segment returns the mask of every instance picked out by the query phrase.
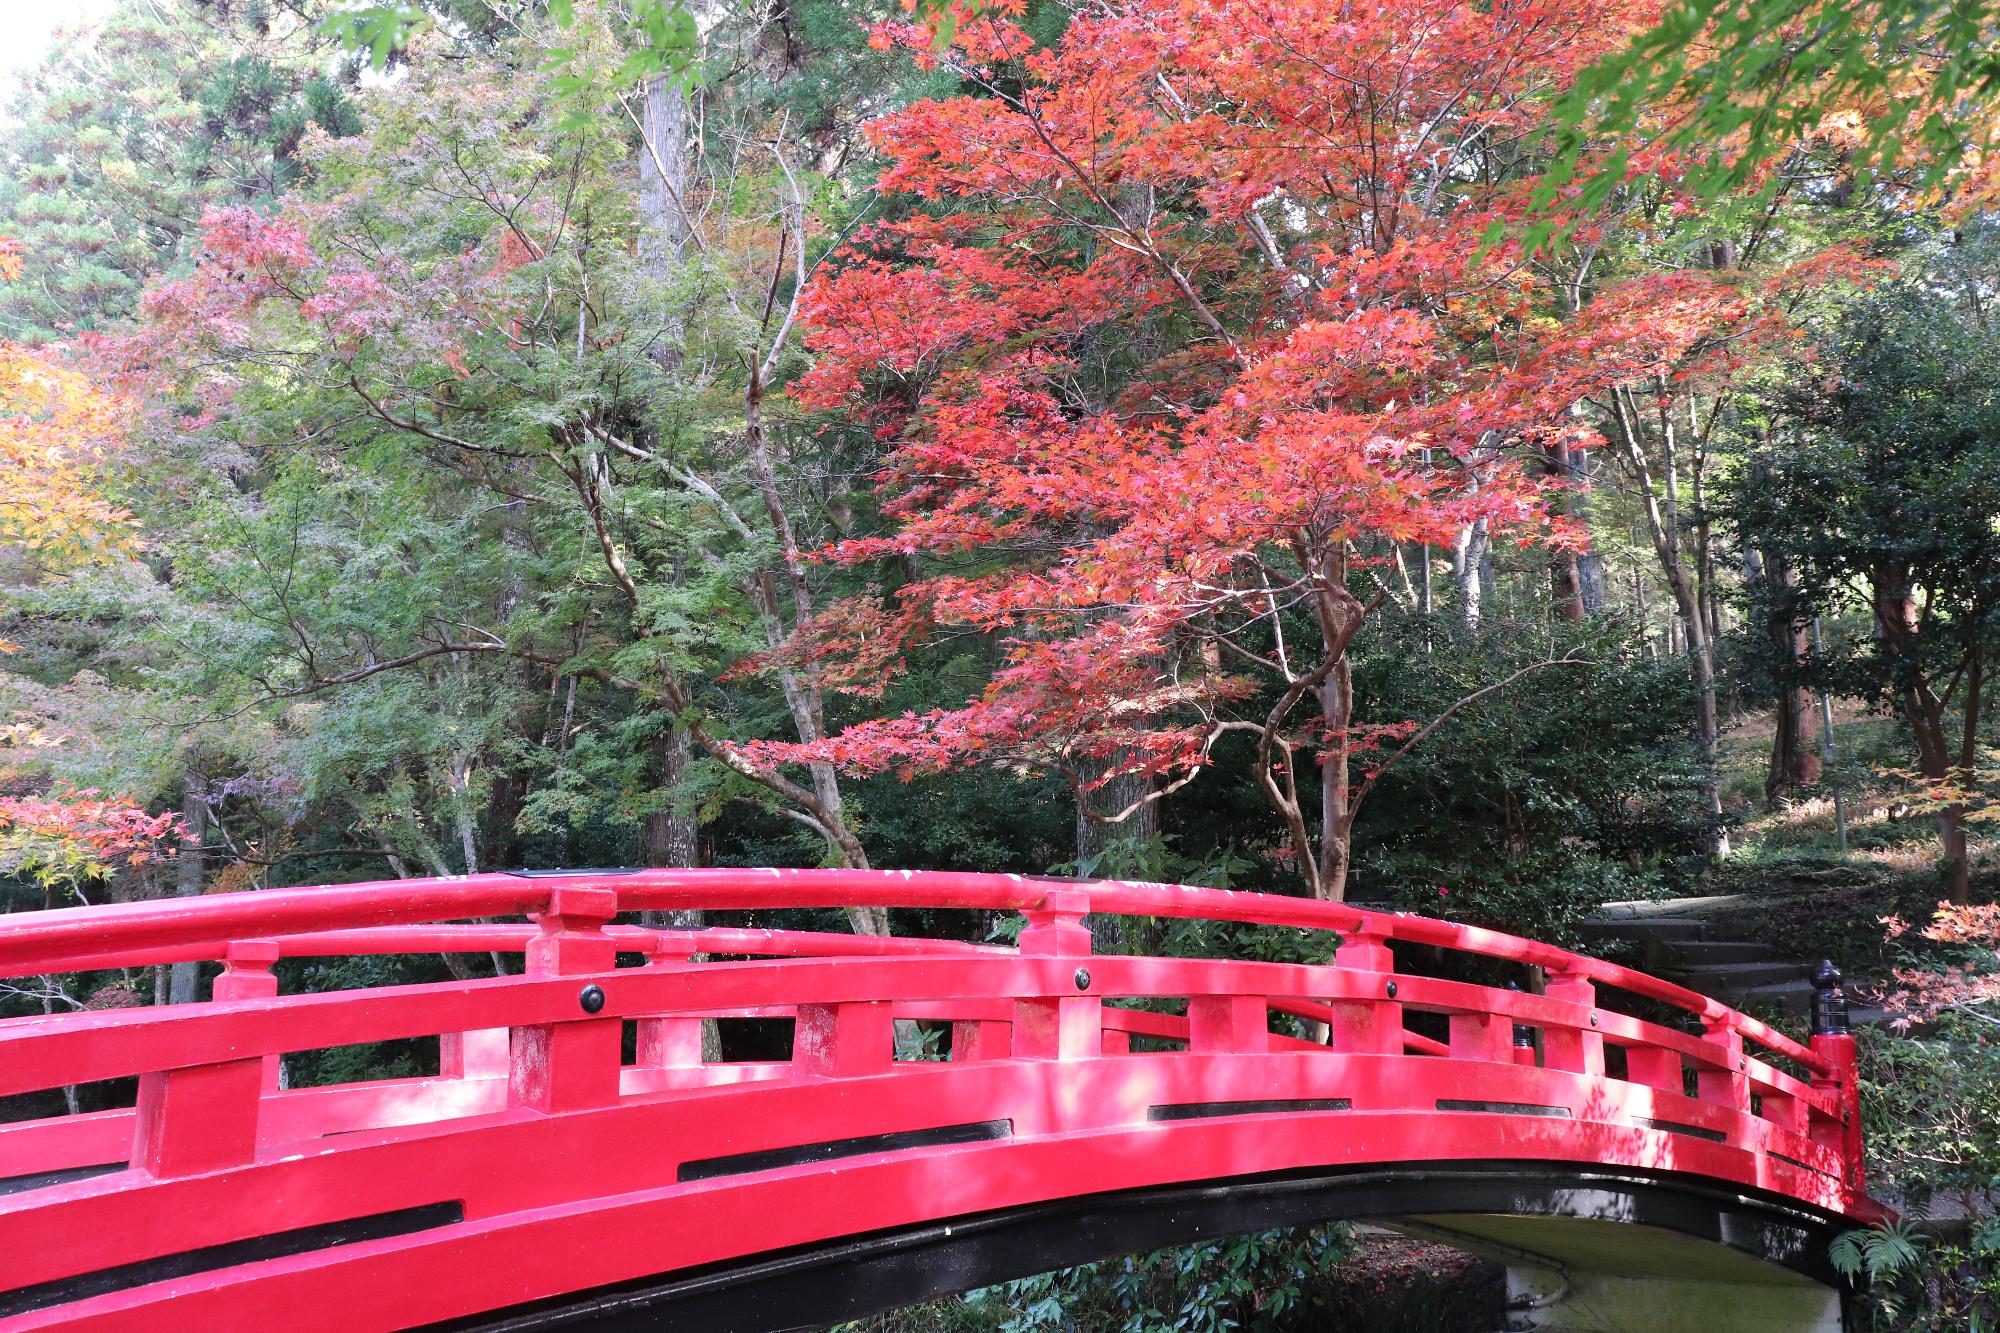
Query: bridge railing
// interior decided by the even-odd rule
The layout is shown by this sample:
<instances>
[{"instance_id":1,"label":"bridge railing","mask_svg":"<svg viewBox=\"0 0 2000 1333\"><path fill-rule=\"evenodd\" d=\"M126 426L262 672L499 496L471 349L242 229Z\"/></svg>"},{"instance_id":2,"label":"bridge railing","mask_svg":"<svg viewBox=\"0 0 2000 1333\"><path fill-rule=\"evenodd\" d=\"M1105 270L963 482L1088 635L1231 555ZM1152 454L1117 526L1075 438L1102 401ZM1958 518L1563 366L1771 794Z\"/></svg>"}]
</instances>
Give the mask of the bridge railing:
<instances>
[{"instance_id":1,"label":"bridge railing","mask_svg":"<svg viewBox=\"0 0 2000 1333\"><path fill-rule=\"evenodd\" d=\"M899 1018L951 1024L950 1064L965 1067L1197 1057L1155 1066L1157 1100L1137 1109L1113 1097L1024 1102L1015 1084L960 1082L951 1115L1053 1132L1100 1128L1122 1116L1220 1115L1251 1100L1209 1098L1205 1057L1253 1058L1259 1106L1570 1121L1604 1129L1588 1142L1700 1169L1853 1216L1867 1216L1851 1036L1825 1031L1804 1045L1712 999L1619 965L1500 932L1307 900L1171 886L952 873L715 870L484 876L272 891L0 917L0 975L51 974L213 959L224 963L211 1003L0 1021L0 1097L136 1076L135 1108L0 1126L0 1183L120 1166L161 1182L245 1166L292 1145L494 1113L556 1114L750 1081L785 1087L917 1071L897 1055L891 1028ZM1021 912L1017 949L914 938L743 929L657 930L614 923L623 912L808 907L922 907ZM1090 913L1192 918L1326 932L1329 961L1317 965L1093 954ZM279 997L274 964L283 958L482 951L521 952L524 974L473 981ZM280 1092L276 1061L293 1052L420 1037L439 1038L438 1076ZM1389 946L1402 941L1541 969L1540 994L1401 972ZM704 1017L789 1017L794 1033L789 1060L719 1064L701 1058ZM1684 1013L1694 1032L1624 1014L1599 1002L1605 987ZM1443 1039L1412 1029L1413 1014L1441 1016ZM529 923L452 924L519 914ZM0 1243L6 1242L9 1199L0 1196Z\"/></svg>"}]
</instances>

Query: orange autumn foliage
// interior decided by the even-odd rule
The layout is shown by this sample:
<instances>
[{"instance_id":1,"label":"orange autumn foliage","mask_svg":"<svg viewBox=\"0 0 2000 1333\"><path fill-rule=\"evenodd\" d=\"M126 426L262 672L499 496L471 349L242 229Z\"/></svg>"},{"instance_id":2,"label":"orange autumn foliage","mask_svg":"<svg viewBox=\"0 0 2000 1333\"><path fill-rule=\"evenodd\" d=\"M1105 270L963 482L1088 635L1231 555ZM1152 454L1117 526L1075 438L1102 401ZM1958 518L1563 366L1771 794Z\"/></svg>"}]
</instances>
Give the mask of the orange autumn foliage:
<instances>
[{"instance_id":1,"label":"orange autumn foliage","mask_svg":"<svg viewBox=\"0 0 2000 1333\"><path fill-rule=\"evenodd\" d=\"M62 360L59 352L0 341L0 543L28 550L40 564L73 565L103 559L132 545L131 512L102 497L105 451L122 435L127 409L123 401ZM0 237L0 279L18 279L22 271L18 250Z\"/></svg>"},{"instance_id":2,"label":"orange autumn foliage","mask_svg":"<svg viewBox=\"0 0 2000 1333\"><path fill-rule=\"evenodd\" d=\"M1012 0L998 0L950 28L884 24L876 41L955 75L963 91L895 111L869 130L885 164L879 188L922 206L859 230L812 279L804 314L812 367L792 388L800 406L870 429L882 447L874 478L890 533L839 542L829 559L899 568L895 590L835 605L806 626L784 652L823 683L870 698L922 641L978 633L996 643L998 663L983 688L955 708L861 719L823 742L745 746L755 765L815 763L907 776L981 762L1064 774L1089 812L1113 820L1130 810L1089 805L1116 775L1143 778L1156 796L1195 780L1230 733L1255 746L1250 765L1314 894L1343 893L1349 832L1383 739L1410 721L1355 716L1350 655L1400 547L1447 550L1474 528L1495 541L1577 548L1586 534L1562 512L1563 481L1541 460L1602 443L1580 403L1615 386L1721 381L1788 334L1779 292L1741 272L1641 269L1569 290L1511 240L1541 216L1514 146L1538 141L1552 96L1659 12L1648 0L1573 7L1542 0L1390 0L1359 8L1323 0L1115 0L1080 14L1046 46ZM1585 212L1578 230L1616 225Z\"/></svg>"}]
</instances>

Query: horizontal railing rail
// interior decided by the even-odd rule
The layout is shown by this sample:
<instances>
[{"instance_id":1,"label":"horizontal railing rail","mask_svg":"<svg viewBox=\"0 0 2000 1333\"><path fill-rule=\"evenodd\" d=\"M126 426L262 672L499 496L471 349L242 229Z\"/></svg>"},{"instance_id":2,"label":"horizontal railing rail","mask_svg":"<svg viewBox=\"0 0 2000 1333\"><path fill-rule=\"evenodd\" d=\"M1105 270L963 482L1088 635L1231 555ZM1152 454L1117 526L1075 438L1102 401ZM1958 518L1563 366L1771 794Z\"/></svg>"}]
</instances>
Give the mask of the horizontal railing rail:
<instances>
[{"instance_id":1,"label":"horizontal railing rail","mask_svg":"<svg viewBox=\"0 0 2000 1333\"><path fill-rule=\"evenodd\" d=\"M1522 937L1430 918L1378 913L1310 899L1137 882L1088 882L972 872L728 869L585 872L563 876L496 874L248 892L0 916L0 975L14 976L222 956L229 942L385 926L446 923L473 917L543 914L559 885L615 893L617 910L744 910L809 907L945 908L1024 912L1042 907L1050 893L1081 896L1084 912L1193 919L1318 930L1368 943L1416 943L1538 968L1569 982L1606 985L1683 1011L1697 1020L1722 1027L1818 1075L1831 1067L1808 1047L1710 997L1621 965ZM941 940L918 947L949 947Z\"/></svg>"},{"instance_id":2,"label":"horizontal railing rail","mask_svg":"<svg viewBox=\"0 0 2000 1333\"><path fill-rule=\"evenodd\" d=\"M612 925L605 928L622 953L651 954L693 953L774 958L852 956L975 955L1005 951L1005 946L909 936L863 936L844 933L728 927L670 928ZM267 937L281 958L323 958L461 953L523 953L538 932L532 923L358 927ZM195 943L66 957L41 973L111 970L187 962L224 962L236 940L215 939Z\"/></svg>"}]
</instances>

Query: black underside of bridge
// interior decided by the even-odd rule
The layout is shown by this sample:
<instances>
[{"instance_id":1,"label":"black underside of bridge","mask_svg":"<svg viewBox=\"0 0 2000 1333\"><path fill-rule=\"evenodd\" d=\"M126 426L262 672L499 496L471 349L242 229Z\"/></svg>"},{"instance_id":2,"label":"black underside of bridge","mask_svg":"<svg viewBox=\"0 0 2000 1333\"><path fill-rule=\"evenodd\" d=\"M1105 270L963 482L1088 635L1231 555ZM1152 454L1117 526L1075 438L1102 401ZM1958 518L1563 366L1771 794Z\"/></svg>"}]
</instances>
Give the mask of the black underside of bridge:
<instances>
[{"instance_id":1,"label":"black underside of bridge","mask_svg":"<svg viewBox=\"0 0 2000 1333\"><path fill-rule=\"evenodd\" d=\"M435 1326L431 1333L538 1333L542 1330L670 1330L683 1333L766 1333L822 1327L949 1294L1103 1258L1247 1232L1337 1221L1468 1215L1562 1218L1654 1228L1716 1246L1832 1287L1839 1284L1827 1261L1827 1245L1845 1224L1796 1203L1667 1173L1499 1161L1397 1166L1252 1177L1095 1195L880 1232L632 1282Z\"/></svg>"}]
</instances>

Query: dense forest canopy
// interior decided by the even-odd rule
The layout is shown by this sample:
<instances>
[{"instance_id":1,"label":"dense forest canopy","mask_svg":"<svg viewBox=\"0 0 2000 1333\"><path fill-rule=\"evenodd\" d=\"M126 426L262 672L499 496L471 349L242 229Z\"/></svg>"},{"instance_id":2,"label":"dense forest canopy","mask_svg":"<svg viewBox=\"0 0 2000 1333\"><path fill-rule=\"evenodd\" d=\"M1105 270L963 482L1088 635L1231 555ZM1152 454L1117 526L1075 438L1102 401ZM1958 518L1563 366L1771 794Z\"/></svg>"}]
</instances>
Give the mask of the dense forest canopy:
<instances>
[{"instance_id":1,"label":"dense forest canopy","mask_svg":"<svg viewBox=\"0 0 2000 1333\"><path fill-rule=\"evenodd\" d=\"M1816 144L1782 152L1754 211L1681 190L1672 171L1631 177L1600 202L1537 203L1564 144L1563 92L1659 16L1649 8L1382 6L1357 23L1334 9L1205 3L865 13L843 5L691 11L693 55L668 61L659 8L454 6L329 18L309 4L129 4L55 49L17 94L0 203L18 270L7 286L24 504L12 510L9 778L25 793L101 790L187 824L186 888L586 859L1048 866L1162 845L1255 882L1340 897L1382 830L1446 815L1445 793L1396 774L1475 745L1488 711L1597 710L1606 690L1657 723L1604 732L1589 834L1560 840L1618 876L1665 883L1728 836L1712 762L1722 713L1760 703L1785 670L1723 661L1760 585L1717 503L1782 407L1768 389L1817 358L1842 303L1904 270L1962 264L1984 244L1975 221L1944 238L1894 196L1863 196ZM1526 802L1487 809L1496 845L1546 855ZM1671 658L1686 658L1693 699L1631 697ZM1772 791L1810 781L1814 746L1795 736ZM1445 857L1419 879L1496 873ZM1418 887L1393 874L1358 891L1391 899Z\"/></svg>"},{"instance_id":2,"label":"dense forest canopy","mask_svg":"<svg viewBox=\"0 0 2000 1333\"><path fill-rule=\"evenodd\" d=\"M1559 4L1551 0L995 0L985 3L448 0L362 7L319 0L122 0L54 42L4 107L0 221L0 906L15 911L113 899L562 865L841 865L1143 876L1384 903L1569 941L1602 902L1702 891L1805 851L1901 877L1888 914L1989 898L2000 499L2000 237L1984 207L1990 16L1979 6ZM1985 997L1906 974L1899 986L1929 1022ZM120 1003L195 999L197 968L122 984ZM1991 929L1971 906L1935 942L1987 967ZM0 997L24 1012L91 998L48 990ZM854 910L854 931L897 927L885 909Z\"/></svg>"}]
</instances>

